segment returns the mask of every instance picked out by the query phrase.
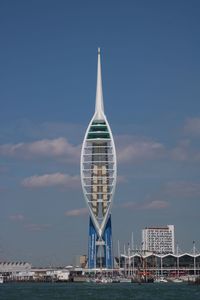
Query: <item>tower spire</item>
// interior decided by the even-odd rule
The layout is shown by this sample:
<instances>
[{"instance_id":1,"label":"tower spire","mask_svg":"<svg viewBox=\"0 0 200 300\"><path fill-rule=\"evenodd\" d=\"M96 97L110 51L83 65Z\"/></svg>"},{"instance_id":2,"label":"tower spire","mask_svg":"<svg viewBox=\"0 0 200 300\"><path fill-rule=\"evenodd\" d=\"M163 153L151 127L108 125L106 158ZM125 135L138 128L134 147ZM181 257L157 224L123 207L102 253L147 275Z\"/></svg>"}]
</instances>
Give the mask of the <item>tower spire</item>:
<instances>
[{"instance_id":1,"label":"tower spire","mask_svg":"<svg viewBox=\"0 0 200 300\"><path fill-rule=\"evenodd\" d=\"M98 50L98 56L97 73L97 80L96 93L96 97L95 114L95 119L100 120L104 119L104 112L103 95L102 84L101 67L100 49L99 47Z\"/></svg>"}]
</instances>

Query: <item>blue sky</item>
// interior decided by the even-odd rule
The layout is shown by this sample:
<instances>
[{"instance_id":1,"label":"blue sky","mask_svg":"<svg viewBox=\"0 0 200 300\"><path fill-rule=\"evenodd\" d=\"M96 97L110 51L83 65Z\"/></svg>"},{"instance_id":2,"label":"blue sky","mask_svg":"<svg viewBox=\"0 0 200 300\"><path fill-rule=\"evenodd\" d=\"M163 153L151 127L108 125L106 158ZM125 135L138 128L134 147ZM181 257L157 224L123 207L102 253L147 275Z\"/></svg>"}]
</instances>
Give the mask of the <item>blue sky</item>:
<instances>
[{"instance_id":1,"label":"blue sky","mask_svg":"<svg viewBox=\"0 0 200 300\"><path fill-rule=\"evenodd\" d=\"M118 183L112 213L114 245L120 240L121 247L130 240L131 232L134 233L135 245L139 246L141 242L141 229L150 225L175 224L176 240L183 251L191 249L193 239L199 249L200 191L200 87L200 36L199 1L111 1L81 0L73 1L7 1L0 2L0 172L0 260L27 260L36 265L64 264L71 263L76 254L87 253L88 217L81 189L79 174L80 147L88 124L94 112L95 100L97 56L97 48L101 46L103 86L105 111L113 132L116 143L118 160Z\"/></svg>"}]
</instances>

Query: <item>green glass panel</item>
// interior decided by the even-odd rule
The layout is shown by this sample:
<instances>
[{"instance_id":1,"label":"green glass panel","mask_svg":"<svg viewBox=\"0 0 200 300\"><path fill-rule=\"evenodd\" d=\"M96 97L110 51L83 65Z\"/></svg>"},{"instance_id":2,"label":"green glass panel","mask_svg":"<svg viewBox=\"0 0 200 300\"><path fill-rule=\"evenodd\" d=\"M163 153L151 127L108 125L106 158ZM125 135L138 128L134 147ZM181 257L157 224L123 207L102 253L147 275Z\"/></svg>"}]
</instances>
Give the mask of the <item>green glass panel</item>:
<instances>
[{"instance_id":1,"label":"green glass panel","mask_svg":"<svg viewBox=\"0 0 200 300\"><path fill-rule=\"evenodd\" d=\"M110 136L108 132L107 133L105 132L106 133L102 132L91 132L93 133L89 132L87 138L88 139L92 139L102 138L105 139L103 138L108 139L110 138Z\"/></svg>"}]
</instances>

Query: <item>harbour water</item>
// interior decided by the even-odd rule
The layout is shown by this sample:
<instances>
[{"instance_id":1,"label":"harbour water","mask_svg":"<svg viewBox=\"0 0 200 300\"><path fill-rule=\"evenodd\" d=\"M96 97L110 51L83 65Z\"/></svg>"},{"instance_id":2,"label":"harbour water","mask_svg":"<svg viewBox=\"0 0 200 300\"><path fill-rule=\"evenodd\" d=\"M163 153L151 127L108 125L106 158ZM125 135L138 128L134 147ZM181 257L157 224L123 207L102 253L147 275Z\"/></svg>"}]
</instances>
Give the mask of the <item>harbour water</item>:
<instances>
[{"instance_id":1,"label":"harbour water","mask_svg":"<svg viewBox=\"0 0 200 300\"><path fill-rule=\"evenodd\" d=\"M119 300L195 300L200 299L200 286L193 285L189 285L185 283L167 283L141 284L141 285L129 283L117 284L105 284L83 283L7 283L0 286L0 300L73 300L112 300L110 299Z\"/></svg>"}]
</instances>

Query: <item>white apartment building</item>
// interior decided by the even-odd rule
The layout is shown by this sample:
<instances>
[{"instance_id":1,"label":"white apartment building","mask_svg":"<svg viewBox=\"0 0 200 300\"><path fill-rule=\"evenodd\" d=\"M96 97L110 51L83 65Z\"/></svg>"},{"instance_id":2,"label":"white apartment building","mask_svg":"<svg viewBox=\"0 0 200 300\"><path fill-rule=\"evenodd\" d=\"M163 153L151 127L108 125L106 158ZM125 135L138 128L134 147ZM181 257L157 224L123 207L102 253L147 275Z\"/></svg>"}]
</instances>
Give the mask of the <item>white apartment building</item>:
<instances>
[{"instance_id":1,"label":"white apartment building","mask_svg":"<svg viewBox=\"0 0 200 300\"><path fill-rule=\"evenodd\" d=\"M166 225L168 226L160 227L146 227L146 228L142 230L142 249L145 250L152 252L161 254L172 253L174 254L175 250L174 237L174 225Z\"/></svg>"}]
</instances>

